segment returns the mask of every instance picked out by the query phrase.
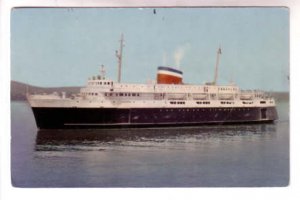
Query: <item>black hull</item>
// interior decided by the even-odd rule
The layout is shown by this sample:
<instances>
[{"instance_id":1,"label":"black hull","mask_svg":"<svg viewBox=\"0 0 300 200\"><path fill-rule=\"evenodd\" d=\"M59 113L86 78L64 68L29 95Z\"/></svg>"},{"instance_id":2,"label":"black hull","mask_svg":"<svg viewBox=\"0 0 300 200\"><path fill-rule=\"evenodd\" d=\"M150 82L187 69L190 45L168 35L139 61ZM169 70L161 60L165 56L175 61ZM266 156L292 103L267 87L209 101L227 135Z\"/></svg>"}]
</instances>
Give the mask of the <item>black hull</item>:
<instances>
[{"instance_id":1,"label":"black hull","mask_svg":"<svg viewBox=\"0 0 300 200\"><path fill-rule=\"evenodd\" d=\"M32 107L38 128L43 129L85 128L108 128L141 127L156 127L179 126L195 126L207 124L213 124L264 123L271 122L278 119L277 112L275 107L265 107L233 108L134 108L128 109L106 108L42 108Z\"/></svg>"}]
</instances>

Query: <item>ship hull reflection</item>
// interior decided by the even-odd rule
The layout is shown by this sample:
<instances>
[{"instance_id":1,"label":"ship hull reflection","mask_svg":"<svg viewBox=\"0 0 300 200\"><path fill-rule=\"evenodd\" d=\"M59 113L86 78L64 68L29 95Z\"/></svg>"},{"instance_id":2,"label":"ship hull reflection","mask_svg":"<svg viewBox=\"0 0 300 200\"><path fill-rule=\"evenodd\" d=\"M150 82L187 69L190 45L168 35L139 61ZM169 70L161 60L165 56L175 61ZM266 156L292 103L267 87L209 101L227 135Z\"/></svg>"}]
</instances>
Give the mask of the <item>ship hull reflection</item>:
<instances>
[{"instance_id":1,"label":"ship hull reflection","mask_svg":"<svg viewBox=\"0 0 300 200\"><path fill-rule=\"evenodd\" d=\"M36 143L36 150L43 151L43 145L48 146L45 149L49 150L49 146L54 145L89 145L115 143L120 143L123 141L143 142L141 141L164 142L177 141L183 139L192 138L196 140L213 139L227 139L236 136L240 137L247 136L258 136L271 135L276 132L276 124L258 124L256 125L251 125L227 126L229 125L212 126L177 128L144 129L110 129L106 130L98 129L90 129L86 130L82 129L50 130L40 130L37 132Z\"/></svg>"}]
</instances>

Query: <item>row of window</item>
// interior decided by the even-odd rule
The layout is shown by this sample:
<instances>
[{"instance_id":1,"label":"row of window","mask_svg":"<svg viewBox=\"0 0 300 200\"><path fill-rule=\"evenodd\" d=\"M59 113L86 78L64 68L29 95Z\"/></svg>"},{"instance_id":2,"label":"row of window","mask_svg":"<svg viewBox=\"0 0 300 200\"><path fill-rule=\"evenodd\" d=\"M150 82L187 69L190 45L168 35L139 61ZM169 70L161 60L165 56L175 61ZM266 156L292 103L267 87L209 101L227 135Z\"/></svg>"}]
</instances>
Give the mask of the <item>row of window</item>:
<instances>
[{"instance_id":1,"label":"row of window","mask_svg":"<svg viewBox=\"0 0 300 200\"><path fill-rule=\"evenodd\" d=\"M113 85L113 82L90 82L90 85Z\"/></svg>"},{"instance_id":2,"label":"row of window","mask_svg":"<svg viewBox=\"0 0 300 200\"><path fill-rule=\"evenodd\" d=\"M185 102L183 101L170 101L170 104L185 104Z\"/></svg>"},{"instance_id":3,"label":"row of window","mask_svg":"<svg viewBox=\"0 0 300 200\"><path fill-rule=\"evenodd\" d=\"M187 111L187 112L191 111L195 112L193 111L234 111L232 110L241 111L250 111L250 109L248 108L235 108L237 109L231 108L217 108L199 109L188 108L184 109L180 108L181 109L160 109L160 112L179 111Z\"/></svg>"},{"instance_id":4,"label":"row of window","mask_svg":"<svg viewBox=\"0 0 300 200\"><path fill-rule=\"evenodd\" d=\"M253 104L253 101L249 102L242 101L244 102L241 103L246 104Z\"/></svg>"},{"instance_id":5,"label":"row of window","mask_svg":"<svg viewBox=\"0 0 300 200\"><path fill-rule=\"evenodd\" d=\"M127 97L134 96L132 97L139 96L141 95L138 93L105 93L105 96L119 96L123 97L123 96Z\"/></svg>"},{"instance_id":6,"label":"row of window","mask_svg":"<svg viewBox=\"0 0 300 200\"><path fill-rule=\"evenodd\" d=\"M228 101L221 101L221 104L234 104L234 102Z\"/></svg>"},{"instance_id":7,"label":"row of window","mask_svg":"<svg viewBox=\"0 0 300 200\"><path fill-rule=\"evenodd\" d=\"M201 88L202 87L196 86L191 86L175 85L166 85L162 86L158 85L154 85L150 84L151 85L134 84L130 85L132 84L121 84L118 86L122 88L124 87L129 88L127 87L136 88L154 88L152 87L159 89L159 90L170 89L195 89L200 90Z\"/></svg>"},{"instance_id":8,"label":"row of window","mask_svg":"<svg viewBox=\"0 0 300 200\"><path fill-rule=\"evenodd\" d=\"M131 96L135 97L136 96L140 96L140 94L138 93L105 93L104 95L108 97L108 96L112 97L113 96L123 96L128 97L126 96ZM88 92L82 94L85 94L83 95L98 96L98 93Z\"/></svg>"},{"instance_id":9,"label":"row of window","mask_svg":"<svg viewBox=\"0 0 300 200\"><path fill-rule=\"evenodd\" d=\"M87 92L82 94L84 94L84 95L97 96L98 94L99 93Z\"/></svg>"},{"instance_id":10,"label":"row of window","mask_svg":"<svg viewBox=\"0 0 300 200\"><path fill-rule=\"evenodd\" d=\"M133 97L140 96L140 94L138 93L105 93L105 96L110 96L110 97L114 96L119 97L117 96L124 97L122 96L128 97L132 96ZM170 104L185 104L185 102L183 101L170 101ZM87 93L83 93L84 95L97 96L98 96L98 93L89 92ZM198 101L195 103L200 104L210 104L210 102L208 101ZM234 102L230 101L221 101L221 104L234 104ZM253 104L253 101L249 102L244 101L241 103L246 104ZM260 101L261 104L266 104L266 101Z\"/></svg>"},{"instance_id":11,"label":"row of window","mask_svg":"<svg viewBox=\"0 0 300 200\"><path fill-rule=\"evenodd\" d=\"M195 102L198 104L210 104L210 102L208 101L203 101L205 102L199 101Z\"/></svg>"},{"instance_id":12,"label":"row of window","mask_svg":"<svg viewBox=\"0 0 300 200\"><path fill-rule=\"evenodd\" d=\"M224 88L220 87L222 88L218 88L218 90L225 91L233 91L231 90L235 91L238 89L236 88Z\"/></svg>"},{"instance_id":13,"label":"row of window","mask_svg":"<svg viewBox=\"0 0 300 200\"><path fill-rule=\"evenodd\" d=\"M94 76L89 79L92 80L90 79L95 80L99 80L103 79L104 81L105 77L101 77L99 74L98 76Z\"/></svg>"},{"instance_id":14,"label":"row of window","mask_svg":"<svg viewBox=\"0 0 300 200\"><path fill-rule=\"evenodd\" d=\"M102 82L104 81L100 81L98 82L91 82L92 85L113 85L113 83L112 81L108 81ZM172 89L181 89L182 87L183 86L177 87L179 86L167 85L163 87L159 87L159 89L167 89L165 88ZM226 88L226 87L224 88L222 87L217 89L220 91L237 91L237 88ZM130 86L134 86L132 87L135 88L139 86L141 89L141 87L140 85L134 85L120 84L120 86L121 88L126 87L126 88ZM93 77L89 80L103 80L101 76L97 76L99 77ZM204 91L208 91L208 88L206 87L205 86ZM188 88L191 88L191 86L188 86ZM192 87L195 88L200 89L197 87ZM145 88L145 86L143 86L142 88ZM155 88L155 85L154 86Z\"/></svg>"}]
</instances>

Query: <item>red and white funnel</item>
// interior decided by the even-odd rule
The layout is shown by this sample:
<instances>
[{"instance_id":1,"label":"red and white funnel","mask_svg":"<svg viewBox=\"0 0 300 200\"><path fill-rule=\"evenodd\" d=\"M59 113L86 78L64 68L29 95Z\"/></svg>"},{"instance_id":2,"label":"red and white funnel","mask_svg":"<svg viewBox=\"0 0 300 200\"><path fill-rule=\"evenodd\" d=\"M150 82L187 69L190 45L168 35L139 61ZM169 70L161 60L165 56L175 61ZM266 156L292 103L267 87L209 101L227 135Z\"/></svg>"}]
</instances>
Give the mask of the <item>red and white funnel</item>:
<instances>
[{"instance_id":1,"label":"red and white funnel","mask_svg":"<svg viewBox=\"0 0 300 200\"><path fill-rule=\"evenodd\" d=\"M182 71L170 67L160 66L158 67L157 76L157 83L160 84L182 84L182 79L183 75Z\"/></svg>"}]
</instances>

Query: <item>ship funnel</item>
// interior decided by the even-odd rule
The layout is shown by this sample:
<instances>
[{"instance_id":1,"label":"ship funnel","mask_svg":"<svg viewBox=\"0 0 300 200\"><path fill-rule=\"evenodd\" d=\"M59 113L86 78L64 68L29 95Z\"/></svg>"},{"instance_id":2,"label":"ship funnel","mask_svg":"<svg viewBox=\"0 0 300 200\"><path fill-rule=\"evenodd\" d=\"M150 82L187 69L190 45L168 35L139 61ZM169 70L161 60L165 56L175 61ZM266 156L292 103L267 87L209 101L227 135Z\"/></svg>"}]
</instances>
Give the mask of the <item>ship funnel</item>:
<instances>
[{"instance_id":1,"label":"ship funnel","mask_svg":"<svg viewBox=\"0 0 300 200\"><path fill-rule=\"evenodd\" d=\"M169 67L161 66L158 67L157 76L157 83L160 84L182 84L182 78L183 74L180 70Z\"/></svg>"}]
</instances>

